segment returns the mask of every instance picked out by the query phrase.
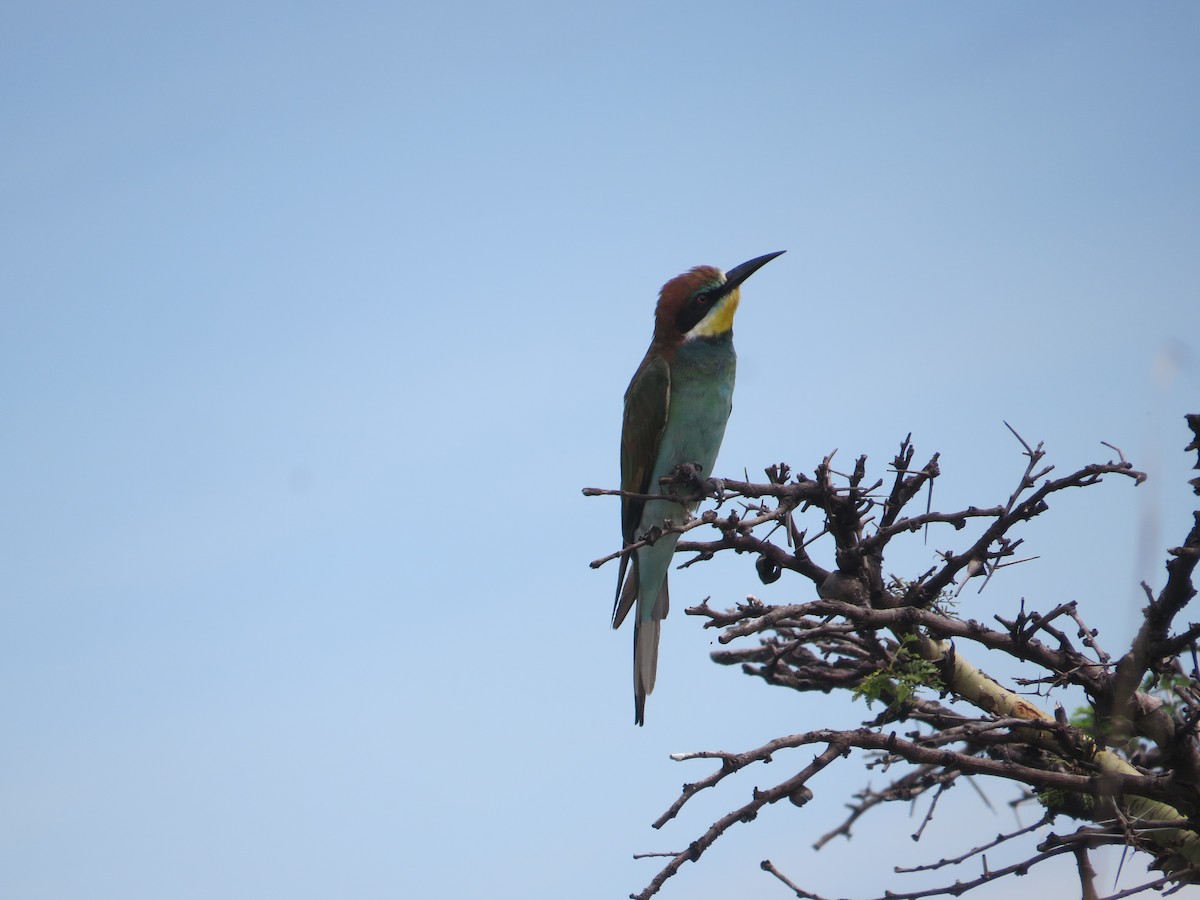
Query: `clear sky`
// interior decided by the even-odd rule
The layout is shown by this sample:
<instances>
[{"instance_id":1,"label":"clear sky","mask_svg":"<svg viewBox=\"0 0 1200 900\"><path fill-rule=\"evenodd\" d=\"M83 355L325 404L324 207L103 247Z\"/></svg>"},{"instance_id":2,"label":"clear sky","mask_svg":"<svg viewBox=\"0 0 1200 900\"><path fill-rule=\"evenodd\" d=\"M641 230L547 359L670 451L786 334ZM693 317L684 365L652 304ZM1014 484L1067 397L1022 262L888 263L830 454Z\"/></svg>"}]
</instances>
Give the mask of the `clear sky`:
<instances>
[{"instance_id":1,"label":"clear sky","mask_svg":"<svg viewBox=\"0 0 1200 900\"><path fill-rule=\"evenodd\" d=\"M807 471L835 447L843 461L865 452L879 473L910 430L921 455L943 452L936 505L992 504L1007 497L1024 463L1002 420L1046 445L1061 470L1108 457L1107 439L1153 476L1141 489L1117 480L1060 501L1025 537L1040 559L963 596L973 617L1078 598L1114 649L1134 625L1141 577L1160 582L1162 547L1181 541L1189 520L1183 413L1200 411L1200 7L1192 3L451 3L12 3L0 15L0 540L0 895L13 898L625 897L658 869L632 853L681 849L717 816L800 760L781 760L700 801L662 834L647 826L706 765L670 763L674 750L748 748L779 734L860 720L867 710L766 687L708 662L713 636L680 611L705 596L729 606L751 591L776 601L812 597L796 580L762 588L748 559L721 560L677 574L647 727L633 727L628 633L608 629L615 570L586 567L619 543L616 500L581 498L581 486L615 486L622 391L647 345L657 287L685 268L789 250L747 283L737 325L740 382L719 473L756 475L778 459ZM832 895L875 896L896 884L889 864L965 851L962 822L975 820L983 840L1013 824L1007 787L991 788L995 816L967 790L916 846L907 809L889 811L816 855L808 846L836 822L862 771L847 762L822 776L808 808L771 808L669 884L665 897L785 896L756 866L768 856L801 885ZM937 532L887 560L897 574L912 576L964 538Z\"/></svg>"}]
</instances>

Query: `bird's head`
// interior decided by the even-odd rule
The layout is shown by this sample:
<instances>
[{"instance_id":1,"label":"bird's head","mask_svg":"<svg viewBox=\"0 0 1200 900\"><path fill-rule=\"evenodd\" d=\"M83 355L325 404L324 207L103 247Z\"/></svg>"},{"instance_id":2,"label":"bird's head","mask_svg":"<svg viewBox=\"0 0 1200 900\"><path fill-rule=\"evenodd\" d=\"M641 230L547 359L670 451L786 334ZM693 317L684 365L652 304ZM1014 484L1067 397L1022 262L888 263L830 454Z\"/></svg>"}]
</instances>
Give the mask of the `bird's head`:
<instances>
[{"instance_id":1,"label":"bird's head","mask_svg":"<svg viewBox=\"0 0 1200 900\"><path fill-rule=\"evenodd\" d=\"M655 339L660 342L675 344L698 337L715 337L731 332L734 315L740 301L740 286L751 274L785 251L779 251L758 257L735 267L726 273L713 266L698 266L666 283L661 290L656 310Z\"/></svg>"}]
</instances>

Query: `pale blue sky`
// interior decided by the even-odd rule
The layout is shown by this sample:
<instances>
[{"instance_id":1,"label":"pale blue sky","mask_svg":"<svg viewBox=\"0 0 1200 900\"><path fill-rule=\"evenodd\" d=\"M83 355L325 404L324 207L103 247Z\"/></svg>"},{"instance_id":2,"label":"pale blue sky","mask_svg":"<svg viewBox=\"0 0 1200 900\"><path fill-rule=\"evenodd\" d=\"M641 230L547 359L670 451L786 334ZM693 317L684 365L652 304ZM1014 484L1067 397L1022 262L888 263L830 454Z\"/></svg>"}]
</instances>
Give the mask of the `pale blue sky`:
<instances>
[{"instance_id":1,"label":"pale blue sky","mask_svg":"<svg viewBox=\"0 0 1200 900\"><path fill-rule=\"evenodd\" d=\"M748 282L737 326L740 383L719 470L736 476L782 459L808 471L832 448L882 469L910 430L922 455L943 452L937 505L991 504L1007 496L1023 465L1005 418L1065 469L1107 456L1108 439L1153 475L1142 489L1118 482L1063 499L1024 535L1042 559L963 597L975 617L1078 598L1115 648L1135 621L1139 578L1158 579L1163 546L1180 541L1189 518L1183 413L1200 411L1200 53L1200 7L1190 3L822 4L799 2L617 4L131 4L29 4L0 12L0 468L0 718L0 894L14 898L620 897L642 888L658 867L632 853L680 849L757 784L787 776L785 760L701 801L663 834L648 828L683 783L709 771L668 761L674 750L747 748L779 734L864 717L864 708L774 690L707 662L712 636L680 611L707 595L727 606L751 591L777 601L811 596L797 581L758 586L749 560L722 560L678 574L646 729L633 727L628 634L607 628L615 571L586 568L618 543L616 501L580 497L582 485L614 486L621 394L646 345L658 285L696 263L730 266L777 248L790 251ZM816 855L808 845L836 822L861 773L849 763L823 776L810 807L769 810L670 883L663 897L786 896L757 866L767 855L803 886L832 895L874 896L894 884L888 865L913 853L907 810L892 810ZM962 791L917 849L923 861L963 850L962 819L976 819L983 839L1012 824ZM963 538L937 532L888 558L897 575L914 575Z\"/></svg>"}]
</instances>

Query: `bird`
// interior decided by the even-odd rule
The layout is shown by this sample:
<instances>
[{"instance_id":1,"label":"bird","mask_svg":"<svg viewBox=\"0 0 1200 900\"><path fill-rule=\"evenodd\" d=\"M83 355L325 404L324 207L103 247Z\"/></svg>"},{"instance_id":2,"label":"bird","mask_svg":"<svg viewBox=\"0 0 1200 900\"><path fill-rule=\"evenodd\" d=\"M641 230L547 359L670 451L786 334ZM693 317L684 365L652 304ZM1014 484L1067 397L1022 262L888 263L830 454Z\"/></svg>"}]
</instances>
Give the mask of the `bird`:
<instances>
[{"instance_id":1,"label":"bird","mask_svg":"<svg viewBox=\"0 0 1200 900\"><path fill-rule=\"evenodd\" d=\"M620 451L622 551L611 626L618 629L635 605L633 676L636 724L644 726L646 698L655 686L661 620L667 616L669 605L667 572L680 534L666 532L647 544L625 553L629 546L667 526L683 524L697 503L629 496L665 493L659 481L681 464L696 464L704 478L711 476L732 407L736 362L731 326L740 301L740 287L749 276L785 251L777 251L747 261L726 272L712 266L697 266L665 283L658 296L652 342L626 389Z\"/></svg>"}]
</instances>

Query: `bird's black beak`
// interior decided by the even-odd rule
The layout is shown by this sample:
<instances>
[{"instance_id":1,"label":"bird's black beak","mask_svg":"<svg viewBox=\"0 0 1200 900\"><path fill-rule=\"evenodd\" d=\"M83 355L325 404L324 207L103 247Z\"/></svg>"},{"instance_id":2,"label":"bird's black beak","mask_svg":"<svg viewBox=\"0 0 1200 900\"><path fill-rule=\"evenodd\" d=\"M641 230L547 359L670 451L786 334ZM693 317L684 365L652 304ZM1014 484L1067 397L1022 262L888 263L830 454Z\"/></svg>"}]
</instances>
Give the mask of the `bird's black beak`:
<instances>
[{"instance_id":1,"label":"bird's black beak","mask_svg":"<svg viewBox=\"0 0 1200 900\"><path fill-rule=\"evenodd\" d=\"M728 294L738 287L755 272L763 266L786 251L777 251L752 259L733 268L726 273L726 280L720 291L722 295Z\"/></svg>"}]
</instances>

